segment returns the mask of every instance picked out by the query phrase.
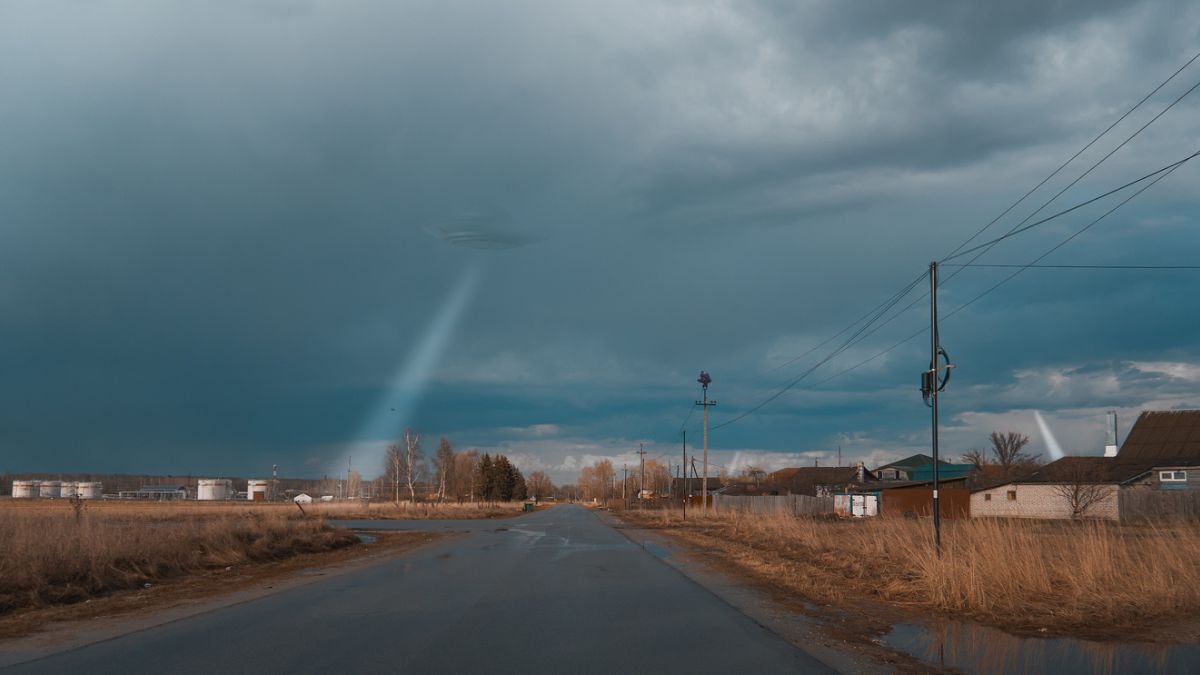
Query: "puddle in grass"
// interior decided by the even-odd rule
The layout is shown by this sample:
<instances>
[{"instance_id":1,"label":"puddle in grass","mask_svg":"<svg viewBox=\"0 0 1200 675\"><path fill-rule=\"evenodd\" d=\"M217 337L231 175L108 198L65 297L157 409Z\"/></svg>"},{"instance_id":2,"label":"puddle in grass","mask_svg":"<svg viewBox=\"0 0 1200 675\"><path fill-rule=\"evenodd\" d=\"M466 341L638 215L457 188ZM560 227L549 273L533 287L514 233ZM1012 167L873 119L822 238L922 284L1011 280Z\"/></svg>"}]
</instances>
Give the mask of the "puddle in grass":
<instances>
[{"instance_id":1,"label":"puddle in grass","mask_svg":"<svg viewBox=\"0 0 1200 675\"><path fill-rule=\"evenodd\" d=\"M936 665L969 673L994 674L1054 673L1064 675L1071 673L1088 673L1122 675L1200 672L1200 644L1171 644L1103 642L1069 638L1018 637L997 629L966 622L946 622L938 625L897 624L881 639L889 646Z\"/></svg>"},{"instance_id":2,"label":"puddle in grass","mask_svg":"<svg viewBox=\"0 0 1200 675\"><path fill-rule=\"evenodd\" d=\"M378 537L374 535L362 533L355 533L361 544L372 544L377 541Z\"/></svg>"}]
</instances>

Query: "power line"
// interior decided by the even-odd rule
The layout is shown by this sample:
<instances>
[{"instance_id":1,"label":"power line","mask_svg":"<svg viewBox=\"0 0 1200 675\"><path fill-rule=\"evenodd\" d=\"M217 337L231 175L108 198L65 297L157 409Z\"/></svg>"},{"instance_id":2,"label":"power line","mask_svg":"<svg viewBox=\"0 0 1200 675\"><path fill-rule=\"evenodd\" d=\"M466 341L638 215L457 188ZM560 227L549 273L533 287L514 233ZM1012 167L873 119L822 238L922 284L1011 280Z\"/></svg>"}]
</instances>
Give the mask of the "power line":
<instances>
[{"instance_id":1,"label":"power line","mask_svg":"<svg viewBox=\"0 0 1200 675\"><path fill-rule=\"evenodd\" d=\"M712 427L712 431L726 427L752 414L778 398L791 389L813 372L840 354L855 342L857 338L884 315L918 285L925 276L922 272L901 291L893 295L889 302L887 302L863 325L829 354L786 384L761 402L732 418Z\"/></svg>"},{"instance_id":2,"label":"power line","mask_svg":"<svg viewBox=\"0 0 1200 675\"><path fill-rule=\"evenodd\" d=\"M1037 263L1081 234L1167 176L1182 164L1177 164L1134 193L1091 222L1027 264L1011 266L1019 269L944 316L943 320L948 319L1006 283L1027 269L1037 267ZM809 389L817 387L845 374L853 371L887 354L928 331L928 328L922 328L879 352L812 385ZM1061 267L1066 268L1076 267L1080 268L1115 269L1194 269L1200 269L1199 266L1063 266L1046 265L1047 268ZM957 266L990 266L983 264L961 264Z\"/></svg>"},{"instance_id":3,"label":"power line","mask_svg":"<svg viewBox=\"0 0 1200 675\"><path fill-rule=\"evenodd\" d=\"M1089 269L1112 270L1200 270L1200 265L1113 265L1101 264L1079 265L1035 264L976 264L950 264L944 265L950 267L1004 268L1041 269L1078 269L1085 270Z\"/></svg>"},{"instance_id":4,"label":"power line","mask_svg":"<svg viewBox=\"0 0 1200 675\"><path fill-rule=\"evenodd\" d=\"M1015 226L1005 235L966 250L962 249L1019 205L1107 134L1200 57L1198 52L1099 134L1015 202L943 258L943 262L981 250L970 262L972 263L1001 241L1084 207L1156 176L1152 181L1046 253L944 317L948 318L1003 284L1079 235L1179 167L1199 155L1200 151L1176 162L1105 193L1033 223L1028 221L1103 163L1200 86L1200 80L1176 99ZM880 305L824 341L773 369L779 370L815 352L860 324L858 329L829 354L758 404L731 419L711 427L714 431L732 424L757 411L790 390L816 370L852 346L872 335L921 302L928 292L877 325L880 320L924 278L924 274ZM927 329L922 329L888 348L820 382L818 386L880 357L923 333ZM958 266L945 281L949 281L969 264ZM684 423L684 428L694 409L694 405Z\"/></svg>"},{"instance_id":5,"label":"power line","mask_svg":"<svg viewBox=\"0 0 1200 675\"><path fill-rule=\"evenodd\" d=\"M1183 158L1113 189L1042 219L1016 228L1001 236L942 259L938 264L944 264L949 261L984 248L989 248L1002 241L1027 231L1052 220L1113 195L1149 179L1154 177L1154 180L1134 193L1135 197L1148 187L1186 163L1200 155L1200 150ZM1118 205L1118 207L1129 201L1128 197Z\"/></svg>"},{"instance_id":6,"label":"power line","mask_svg":"<svg viewBox=\"0 0 1200 675\"><path fill-rule=\"evenodd\" d=\"M952 251L945 258L952 256L988 229L1057 175L1065 168L1134 112L1184 70L1200 57L1200 51L1193 56L1101 132L1016 201ZM1174 102L1168 108L1158 114L1151 123L1172 107ZM1091 168L1093 169L1110 156L1112 152ZM1131 140L1131 136L1116 149L1118 149ZM1141 132L1140 128L1134 135ZM1077 183L1078 179L1070 185Z\"/></svg>"},{"instance_id":7,"label":"power line","mask_svg":"<svg viewBox=\"0 0 1200 675\"><path fill-rule=\"evenodd\" d=\"M1164 173L1162 173L1152 181L1148 183L1071 235L1034 259L1028 264L1022 266L1014 272L949 313L942 320L948 319L1006 283L1088 230L1099 222L1160 181L1168 176L1184 162L1179 162ZM1199 152L1193 154L1192 158L1196 156Z\"/></svg>"},{"instance_id":8,"label":"power line","mask_svg":"<svg viewBox=\"0 0 1200 675\"><path fill-rule=\"evenodd\" d=\"M681 425L680 429L681 433L686 427L687 423L690 419L690 418L697 406L694 403L689 410L688 414L685 419Z\"/></svg>"},{"instance_id":9,"label":"power line","mask_svg":"<svg viewBox=\"0 0 1200 675\"><path fill-rule=\"evenodd\" d=\"M960 253L963 248L1022 203L1134 112L1200 57L1199 51L1118 118L1037 184L942 259L948 260L985 248L969 261L975 262L999 241L1066 214L1133 185L1155 174L1150 174L1102 195L1055 214L1034 224L1024 227L1028 221L1103 163L1171 109L1200 85L1199 81L1124 140L1065 187L1027 216L1002 237ZM887 325L919 304L929 295L925 292L901 310L863 336L860 341ZM775 370L782 368L819 349L857 324L863 317L833 336L802 354L778 366ZM954 270L939 286L948 282L960 273L965 265L955 265L961 269ZM1161 171L1175 168L1165 167ZM1189 161L1191 157L1181 161Z\"/></svg>"}]
</instances>

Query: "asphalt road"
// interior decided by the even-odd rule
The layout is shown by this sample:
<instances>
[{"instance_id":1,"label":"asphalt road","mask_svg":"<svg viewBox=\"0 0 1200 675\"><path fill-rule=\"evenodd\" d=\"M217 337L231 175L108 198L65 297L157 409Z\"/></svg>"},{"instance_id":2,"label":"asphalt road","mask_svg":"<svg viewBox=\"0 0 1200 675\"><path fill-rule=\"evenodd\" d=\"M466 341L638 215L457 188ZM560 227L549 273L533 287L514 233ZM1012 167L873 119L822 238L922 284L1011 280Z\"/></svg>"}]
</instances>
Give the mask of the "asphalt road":
<instances>
[{"instance_id":1,"label":"asphalt road","mask_svg":"<svg viewBox=\"0 0 1200 675\"><path fill-rule=\"evenodd\" d=\"M13 673L302 673L723 673L831 673L817 660L755 623L620 534L583 507L565 505L504 521L375 521L361 524L370 528L448 530L464 534L346 574L11 667Z\"/></svg>"}]
</instances>

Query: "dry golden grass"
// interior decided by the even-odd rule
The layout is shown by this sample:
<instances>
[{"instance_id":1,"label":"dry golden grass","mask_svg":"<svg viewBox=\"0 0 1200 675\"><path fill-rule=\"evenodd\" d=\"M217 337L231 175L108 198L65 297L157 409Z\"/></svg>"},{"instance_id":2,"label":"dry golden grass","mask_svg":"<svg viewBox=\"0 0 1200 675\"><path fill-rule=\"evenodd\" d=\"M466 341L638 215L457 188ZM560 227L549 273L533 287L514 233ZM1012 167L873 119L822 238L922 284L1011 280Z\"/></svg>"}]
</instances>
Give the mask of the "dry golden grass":
<instances>
[{"instance_id":1,"label":"dry golden grass","mask_svg":"<svg viewBox=\"0 0 1200 675\"><path fill-rule=\"evenodd\" d=\"M198 571L243 563L271 560L346 546L358 542L352 532L329 529L320 518L298 519L299 511L293 508L181 504L89 503L77 514L67 500L28 501L7 500L0 504L0 542L5 542L0 561L0 613L23 607L77 601L116 590L126 589Z\"/></svg>"},{"instance_id":2,"label":"dry golden grass","mask_svg":"<svg viewBox=\"0 0 1200 675\"><path fill-rule=\"evenodd\" d=\"M936 554L929 520L885 520L835 521L736 514L700 516L689 510L687 524L681 522L679 511L627 512L621 517L643 526L663 527L689 541L720 554L751 576L787 588L819 603L836 603L851 595L899 605L970 616L984 622L1012 628L1100 633L1183 617L1195 617L1200 608L1200 524L1131 527L1102 522L1046 522L981 519L943 522L941 558Z\"/></svg>"}]
</instances>

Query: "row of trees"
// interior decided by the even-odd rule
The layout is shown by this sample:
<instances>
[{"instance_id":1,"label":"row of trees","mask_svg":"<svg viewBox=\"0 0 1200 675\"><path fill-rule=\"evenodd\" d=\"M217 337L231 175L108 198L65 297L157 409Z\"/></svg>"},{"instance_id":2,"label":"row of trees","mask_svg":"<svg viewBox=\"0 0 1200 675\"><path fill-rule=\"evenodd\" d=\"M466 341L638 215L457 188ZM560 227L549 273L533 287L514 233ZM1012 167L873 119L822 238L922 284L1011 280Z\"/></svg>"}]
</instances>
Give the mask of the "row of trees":
<instances>
[{"instance_id":1,"label":"row of trees","mask_svg":"<svg viewBox=\"0 0 1200 675\"><path fill-rule=\"evenodd\" d=\"M442 437L433 456L426 460L422 446L422 436L409 428L404 431L401 441L388 447L381 481L393 500L398 502L403 498L416 502L419 490L423 498L436 501L483 501L490 502L547 498L555 495L556 489L548 475L540 471L533 472L528 478L504 455L479 454L477 450L455 451L448 440Z\"/></svg>"}]
</instances>

